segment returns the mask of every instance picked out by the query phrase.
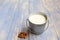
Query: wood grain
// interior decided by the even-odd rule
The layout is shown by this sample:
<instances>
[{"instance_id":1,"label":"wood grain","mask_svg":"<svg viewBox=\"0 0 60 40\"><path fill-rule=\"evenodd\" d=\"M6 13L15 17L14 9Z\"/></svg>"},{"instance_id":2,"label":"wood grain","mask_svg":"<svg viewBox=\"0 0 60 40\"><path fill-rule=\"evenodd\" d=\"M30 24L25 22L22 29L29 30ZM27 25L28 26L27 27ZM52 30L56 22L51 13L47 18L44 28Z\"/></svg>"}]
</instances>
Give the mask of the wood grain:
<instances>
[{"instance_id":1,"label":"wood grain","mask_svg":"<svg viewBox=\"0 0 60 40\"><path fill-rule=\"evenodd\" d=\"M60 40L60 0L0 0L0 40ZM48 29L42 34L41 35L33 35L33 34L29 34L29 37L27 39L22 39L17 37L19 32L24 31L24 30L27 30L27 26L26 26L26 20L29 14L31 14L32 12L42 12L45 13L48 16L48 19L49 19L49 26ZM26 29L24 29L25 27ZM23 30L24 29L24 30Z\"/></svg>"}]
</instances>

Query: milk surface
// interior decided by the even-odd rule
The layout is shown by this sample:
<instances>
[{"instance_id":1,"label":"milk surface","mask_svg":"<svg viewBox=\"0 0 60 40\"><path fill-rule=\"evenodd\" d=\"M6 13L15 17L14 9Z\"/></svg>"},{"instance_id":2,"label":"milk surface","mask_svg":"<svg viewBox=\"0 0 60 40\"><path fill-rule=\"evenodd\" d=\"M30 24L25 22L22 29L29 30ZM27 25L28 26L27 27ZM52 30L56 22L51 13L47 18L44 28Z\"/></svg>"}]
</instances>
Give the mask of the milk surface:
<instances>
[{"instance_id":1,"label":"milk surface","mask_svg":"<svg viewBox=\"0 0 60 40\"><path fill-rule=\"evenodd\" d=\"M46 18L42 15L35 15L37 14L33 15L29 17L29 21L35 24L42 24L46 22Z\"/></svg>"}]
</instances>

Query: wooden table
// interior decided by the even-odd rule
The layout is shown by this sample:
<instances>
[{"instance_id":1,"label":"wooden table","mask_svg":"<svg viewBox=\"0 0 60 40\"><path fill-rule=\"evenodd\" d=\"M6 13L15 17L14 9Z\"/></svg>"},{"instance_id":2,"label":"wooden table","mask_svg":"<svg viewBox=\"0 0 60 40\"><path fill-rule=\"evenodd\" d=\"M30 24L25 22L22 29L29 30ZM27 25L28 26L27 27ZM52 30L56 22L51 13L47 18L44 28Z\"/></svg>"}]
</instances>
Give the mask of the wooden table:
<instances>
[{"instance_id":1,"label":"wooden table","mask_svg":"<svg viewBox=\"0 0 60 40\"><path fill-rule=\"evenodd\" d=\"M0 0L0 40L60 40L60 0ZM27 28L26 23L27 16L31 13L34 12L43 12L48 16L49 22L49 26L47 30L42 34L41 35L37 35L29 34L29 37L26 39L22 39L17 37L19 32L23 31L24 30L22 29L27 30L23 28Z\"/></svg>"}]
</instances>

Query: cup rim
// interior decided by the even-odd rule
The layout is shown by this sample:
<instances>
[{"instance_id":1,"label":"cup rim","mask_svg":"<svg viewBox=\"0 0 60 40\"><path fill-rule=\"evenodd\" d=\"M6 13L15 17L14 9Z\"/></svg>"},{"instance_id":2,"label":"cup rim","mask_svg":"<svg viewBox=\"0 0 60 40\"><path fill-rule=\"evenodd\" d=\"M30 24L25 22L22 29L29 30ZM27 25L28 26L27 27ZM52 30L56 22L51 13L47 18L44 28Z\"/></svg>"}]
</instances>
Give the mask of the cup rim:
<instances>
[{"instance_id":1,"label":"cup rim","mask_svg":"<svg viewBox=\"0 0 60 40\"><path fill-rule=\"evenodd\" d=\"M41 12L34 12L30 14L29 13L28 20L29 22L35 25L42 25L46 23L48 19L47 20L47 15L45 13ZM46 22L42 24L35 24L29 21L29 17L35 14L39 15L43 15L46 19Z\"/></svg>"}]
</instances>

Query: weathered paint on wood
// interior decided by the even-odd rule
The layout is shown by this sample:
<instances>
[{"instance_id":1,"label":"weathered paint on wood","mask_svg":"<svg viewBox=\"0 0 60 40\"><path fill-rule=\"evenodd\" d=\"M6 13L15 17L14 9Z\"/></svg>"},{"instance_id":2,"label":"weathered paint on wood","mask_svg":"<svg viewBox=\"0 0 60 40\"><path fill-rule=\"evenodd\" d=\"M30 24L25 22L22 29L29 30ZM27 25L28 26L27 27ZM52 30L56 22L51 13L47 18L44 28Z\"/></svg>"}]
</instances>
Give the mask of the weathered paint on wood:
<instances>
[{"instance_id":1,"label":"weathered paint on wood","mask_svg":"<svg viewBox=\"0 0 60 40\"><path fill-rule=\"evenodd\" d=\"M60 0L0 0L0 40L60 40ZM49 26L47 30L42 34L41 35L37 35L29 34L29 37L26 39L22 39L17 37L19 32L23 31L24 30L22 29L27 30L26 22L26 19L28 15L29 14L33 12L42 12L46 13L47 17L48 15L49 22ZM26 29L24 29L25 27Z\"/></svg>"}]
</instances>

